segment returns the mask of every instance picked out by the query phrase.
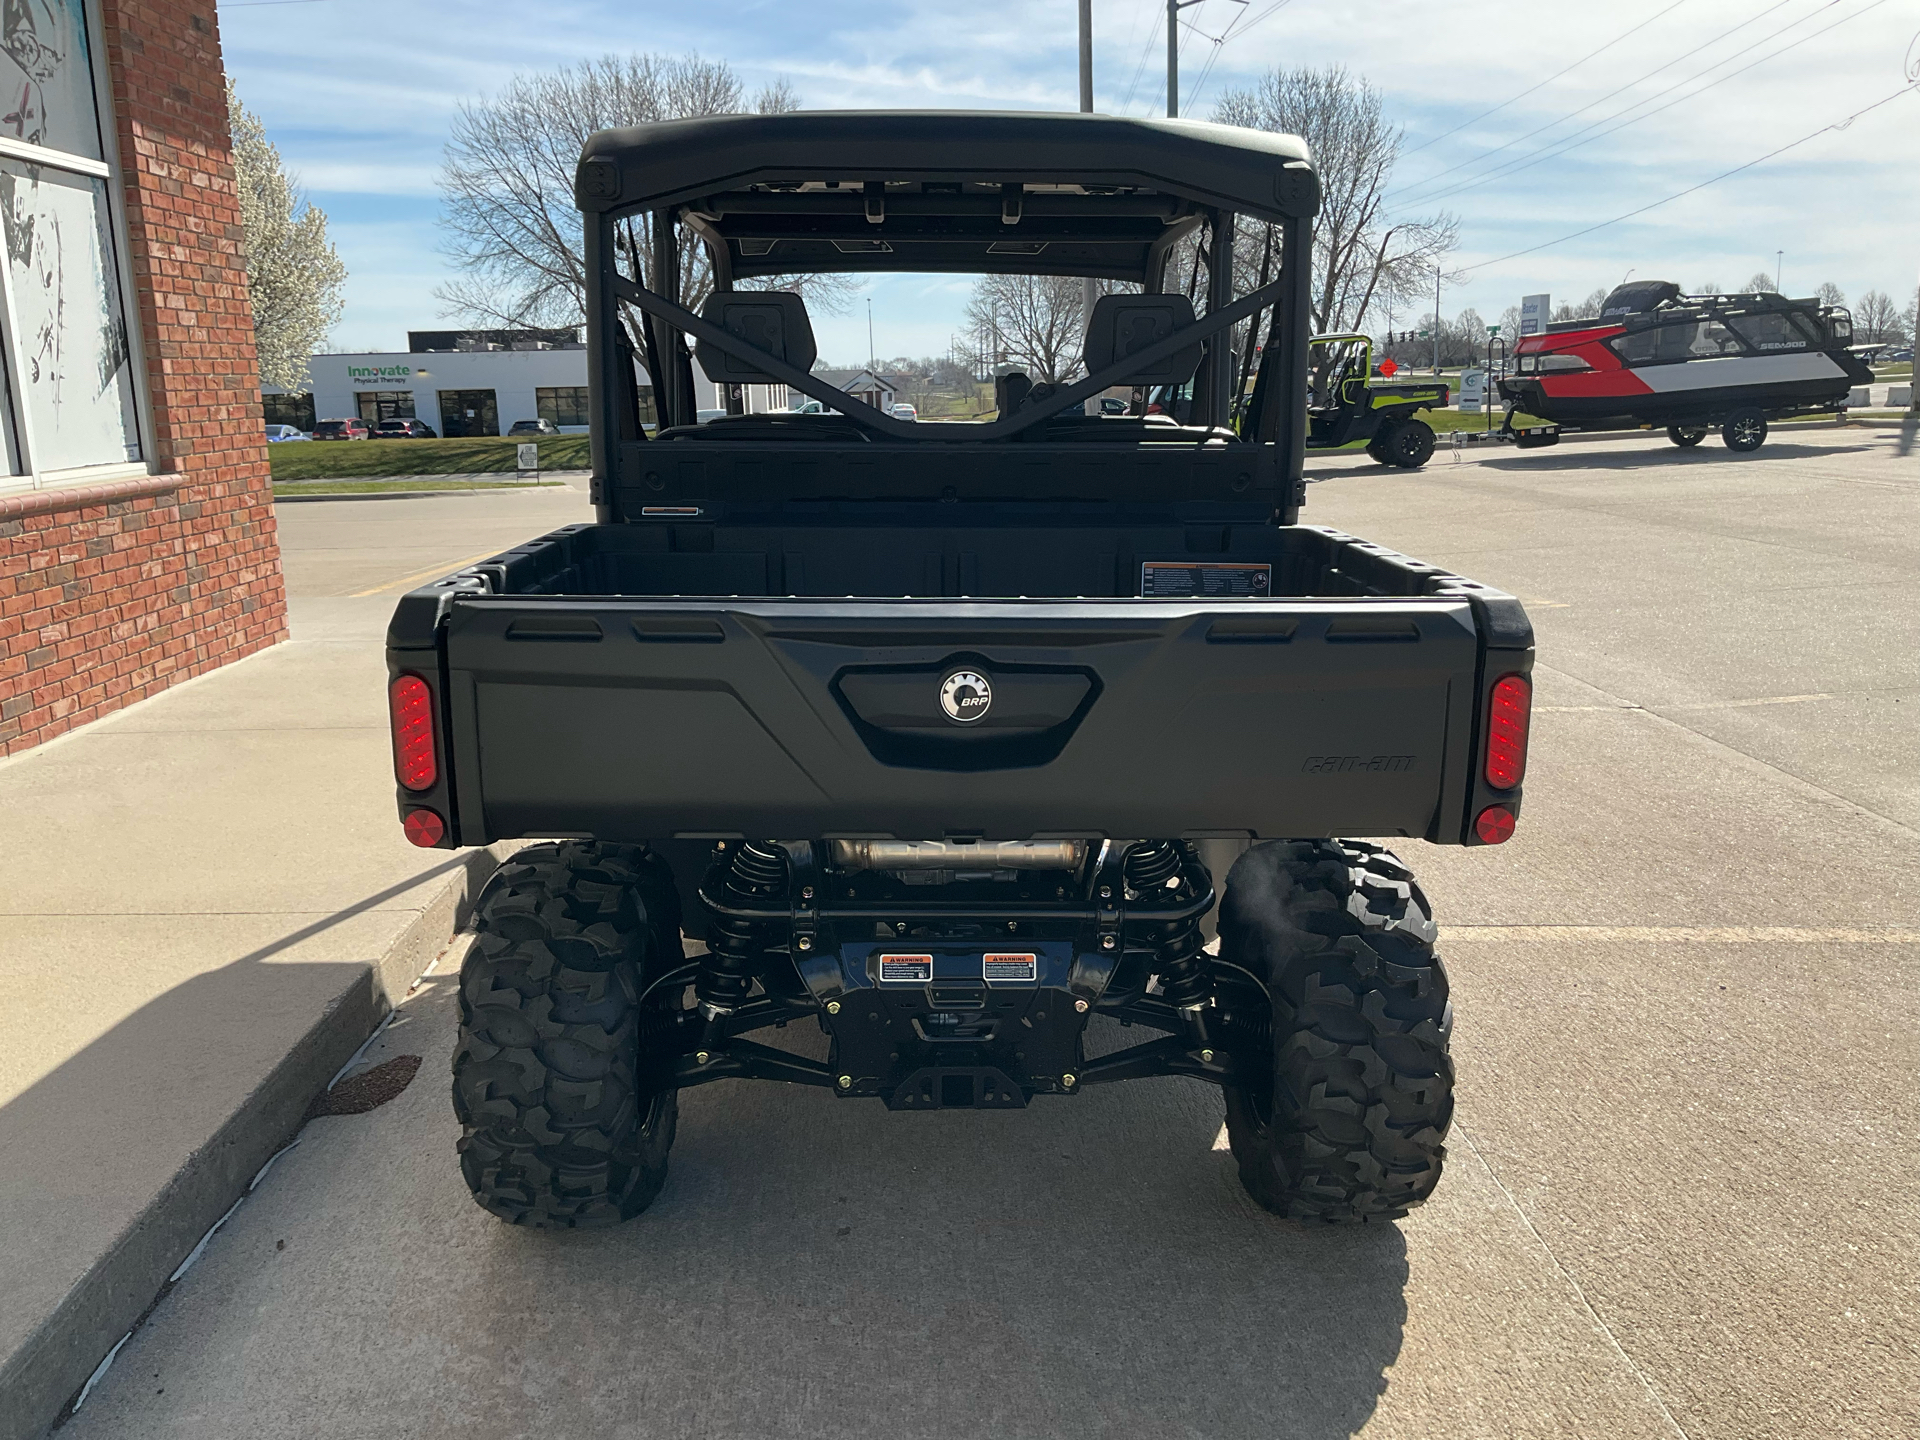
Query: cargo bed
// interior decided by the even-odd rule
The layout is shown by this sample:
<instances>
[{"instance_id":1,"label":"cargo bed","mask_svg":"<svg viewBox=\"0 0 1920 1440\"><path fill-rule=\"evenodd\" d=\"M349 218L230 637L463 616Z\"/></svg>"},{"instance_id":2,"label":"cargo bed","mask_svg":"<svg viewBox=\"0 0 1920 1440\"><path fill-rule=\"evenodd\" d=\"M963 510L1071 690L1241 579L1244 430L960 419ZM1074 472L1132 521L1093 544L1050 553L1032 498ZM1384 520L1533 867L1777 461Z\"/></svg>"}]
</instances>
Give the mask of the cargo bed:
<instances>
[{"instance_id":1,"label":"cargo bed","mask_svg":"<svg viewBox=\"0 0 1920 1440\"><path fill-rule=\"evenodd\" d=\"M448 817L450 843L574 835L616 840L774 837L867 839L1399 835L1473 844L1471 817L1495 796L1477 776L1479 714L1491 679L1531 668L1531 629L1514 598L1324 527L1184 521L1176 510L1059 506L1056 514L921 505L851 518L824 504L777 516L566 527L404 597L388 640L393 673L420 675L432 687L445 760L431 788L404 797ZM940 709L942 680L964 669L990 678L992 706L977 723L957 725Z\"/></svg>"}]
</instances>

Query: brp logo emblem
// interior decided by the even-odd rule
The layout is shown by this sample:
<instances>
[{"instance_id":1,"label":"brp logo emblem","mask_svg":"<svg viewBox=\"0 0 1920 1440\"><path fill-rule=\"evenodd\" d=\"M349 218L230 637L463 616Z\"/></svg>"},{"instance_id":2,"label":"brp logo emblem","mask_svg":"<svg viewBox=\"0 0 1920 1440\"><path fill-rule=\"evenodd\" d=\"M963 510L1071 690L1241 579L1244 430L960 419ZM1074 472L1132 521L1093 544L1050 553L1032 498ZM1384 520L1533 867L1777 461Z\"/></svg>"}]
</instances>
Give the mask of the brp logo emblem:
<instances>
[{"instance_id":1,"label":"brp logo emblem","mask_svg":"<svg viewBox=\"0 0 1920 1440\"><path fill-rule=\"evenodd\" d=\"M960 670L949 674L941 684L939 695L942 708L950 720L962 724L972 724L984 718L992 704L992 686L985 676L970 670Z\"/></svg>"}]
</instances>

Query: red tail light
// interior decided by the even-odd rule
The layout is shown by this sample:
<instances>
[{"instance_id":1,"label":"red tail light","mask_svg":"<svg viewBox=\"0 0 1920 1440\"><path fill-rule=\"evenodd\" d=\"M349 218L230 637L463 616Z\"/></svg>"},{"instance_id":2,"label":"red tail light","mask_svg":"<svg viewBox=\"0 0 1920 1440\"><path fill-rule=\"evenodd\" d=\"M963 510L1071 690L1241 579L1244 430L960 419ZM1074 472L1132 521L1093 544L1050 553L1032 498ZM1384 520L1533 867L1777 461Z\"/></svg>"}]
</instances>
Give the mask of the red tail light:
<instances>
[{"instance_id":1,"label":"red tail light","mask_svg":"<svg viewBox=\"0 0 1920 1440\"><path fill-rule=\"evenodd\" d=\"M1493 845L1502 843L1513 834L1516 824L1516 818L1508 808L1502 805L1495 805L1487 808L1480 813L1475 822L1476 833L1483 843ZM426 813L416 811L416 815ZM408 817L411 826L412 817Z\"/></svg>"},{"instance_id":2,"label":"red tail light","mask_svg":"<svg viewBox=\"0 0 1920 1440\"><path fill-rule=\"evenodd\" d=\"M390 684L390 709L397 779L404 788L417 792L430 788L438 776L432 724L432 697L428 685L416 675L401 675Z\"/></svg>"},{"instance_id":3,"label":"red tail light","mask_svg":"<svg viewBox=\"0 0 1920 1440\"><path fill-rule=\"evenodd\" d=\"M1484 771L1487 783L1496 789L1511 790L1520 784L1525 772L1530 714L1531 686L1526 678L1518 674L1505 676L1495 684L1490 695L1487 743Z\"/></svg>"}]
</instances>

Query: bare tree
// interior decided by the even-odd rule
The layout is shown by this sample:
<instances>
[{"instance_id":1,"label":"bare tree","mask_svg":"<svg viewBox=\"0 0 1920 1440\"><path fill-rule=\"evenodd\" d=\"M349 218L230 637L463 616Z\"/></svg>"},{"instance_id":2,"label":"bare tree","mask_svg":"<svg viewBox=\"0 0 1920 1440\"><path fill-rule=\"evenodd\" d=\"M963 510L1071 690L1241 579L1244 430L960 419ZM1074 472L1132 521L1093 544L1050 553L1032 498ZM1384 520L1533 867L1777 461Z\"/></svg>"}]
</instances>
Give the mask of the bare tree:
<instances>
[{"instance_id":1,"label":"bare tree","mask_svg":"<svg viewBox=\"0 0 1920 1440\"><path fill-rule=\"evenodd\" d=\"M286 171L276 147L267 140L262 122L243 105L230 81L227 93L234 170L243 234L260 378L264 384L290 391L303 390L308 382L308 359L323 343L340 313L347 270L328 238L326 214L305 201Z\"/></svg>"},{"instance_id":2,"label":"bare tree","mask_svg":"<svg viewBox=\"0 0 1920 1440\"><path fill-rule=\"evenodd\" d=\"M1869 290L1862 295L1853 312L1856 339L1864 343L1888 343L1905 337L1900 334L1900 317L1890 296L1877 290Z\"/></svg>"},{"instance_id":3,"label":"bare tree","mask_svg":"<svg viewBox=\"0 0 1920 1440\"><path fill-rule=\"evenodd\" d=\"M1079 364L1085 338L1084 287L1079 277L1046 275L998 274L981 276L966 309L967 324L976 330L998 334L997 350L1022 367L1035 383L1059 383Z\"/></svg>"},{"instance_id":4,"label":"bare tree","mask_svg":"<svg viewBox=\"0 0 1920 1440\"><path fill-rule=\"evenodd\" d=\"M1213 113L1215 122L1302 136L1312 149L1323 193L1322 207L1315 224L1312 324L1321 333L1360 329L1373 305L1408 301L1430 289L1435 268L1457 242L1457 222L1444 212L1422 219L1390 217L1386 199L1403 132L1383 121L1380 95L1365 80L1337 67L1275 69L1250 88L1225 94Z\"/></svg>"},{"instance_id":5,"label":"bare tree","mask_svg":"<svg viewBox=\"0 0 1920 1440\"><path fill-rule=\"evenodd\" d=\"M1754 294L1777 293L1774 278L1764 271L1756 271L1747 281L1738 293Z\"/></svg>"},{"instance_id":6,"label":"bare tree","mask_svg":"<svg viewBox=\"0 0 1920 1440\"><path fill-rule=\"evenodd\" d=\"M1554 309L1551 319L1554 323L1599 318L1609 291L1603 287L1594 290L1581 301L1569 304L1564 303Z\"/></svg>"},{"instance_id":7,"label":"bare tree","mask_svg":"<svg viewBox=\"0 0 1920 1440\"><path fill-rule=\"evenodd\" d=\"M435 291L447 313L509 326L577 324L584 314L583 226L571 190L584 141L598 130L680 118L742 113L748 109L742 84L725 62L654 54L609 55L546 73L518 76L496 95L460 106L446 147L440 179L447 252L464 277ZM704 245L682 235L680 303L696 310L711 288L712 276ZM837 275L823 284L772 280L753 283L804 290L815 303L833 311L850 287ZM650 285L656 270L650 227L624 226L622 239ZM797 110L799 98L784 79L760 90L752 106L760 114Z\"/></svg>"},{"instance_id":8,"label":"bare tree","mask_svg":"<svg viewBox=\"0 0 1920 1440\"><path fill-rule=\"evenodd\" d=\"M1903 314L1896 322L1894 338L1899 341L1910 344L1920 342L1920 287L1916 287Z\"/></svg>"},{"instance_id":9,"label":"bare tree","mask_svg":"<svg viewBox=\"0 0 1920 1440\"><path fill-rule=\"evenodd\" d=\"M1691 293L1697 295L1716 295L1722 293L1721 289L1717 281L1704 282L1695 288Z\"/></svg>"},{"instance_id":10,"label":"bare tree","mask_svg":"<svg viewBox=\"0 0 1920 1440\"><path fill-rule=\"evenodd\" d=\"M1821 284L1815 293L1818 303L1823 306L1844 307L1847 303L1845 293L1830 280Z\"/></svg>"}]
</instances>

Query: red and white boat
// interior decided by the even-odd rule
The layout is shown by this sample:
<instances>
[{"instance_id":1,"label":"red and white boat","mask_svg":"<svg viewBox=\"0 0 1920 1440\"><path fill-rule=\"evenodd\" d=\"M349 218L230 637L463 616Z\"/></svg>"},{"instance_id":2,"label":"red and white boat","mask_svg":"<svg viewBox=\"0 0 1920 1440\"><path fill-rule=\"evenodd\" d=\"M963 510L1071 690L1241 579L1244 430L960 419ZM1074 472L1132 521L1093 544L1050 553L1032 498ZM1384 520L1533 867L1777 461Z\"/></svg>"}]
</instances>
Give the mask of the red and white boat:
<instances>
[{"instance_id":1,"label":"red and white boat","mask_svg":"<svg viewBox=\"0 0 1920 1440\"><path fill-rule=\"evenodd\" d=\"M1544 334L1521 337L1514 346L1514 372L1499 383L1509 407L1564 426L1597 429L1634 425L1665 426L1675 444L1692 447L1716 426L1731 450L1755 450L1766 438L1768 421L1785 415L1839 411L1854 387L1870 383L1873 372L1851 351L1852 321L1846 309L1769 294L1685 296L1670 282L1647 282L1619 287L1606 299L1600 318L1552 324Z\"/></svg>"}]
</instances>

